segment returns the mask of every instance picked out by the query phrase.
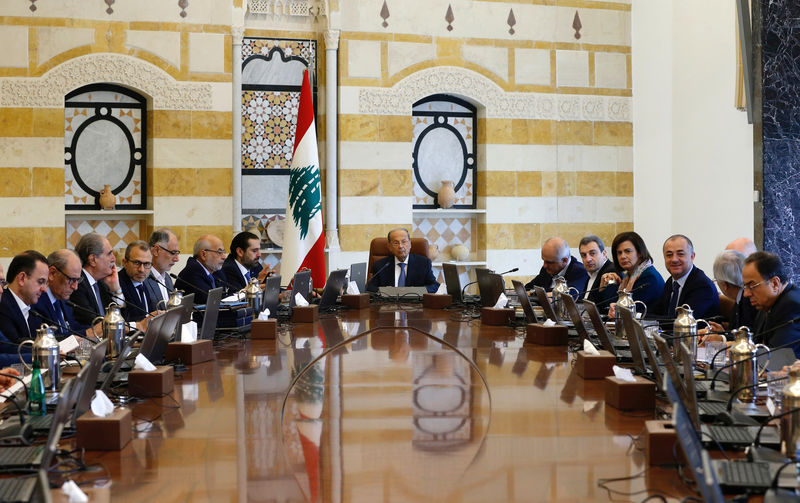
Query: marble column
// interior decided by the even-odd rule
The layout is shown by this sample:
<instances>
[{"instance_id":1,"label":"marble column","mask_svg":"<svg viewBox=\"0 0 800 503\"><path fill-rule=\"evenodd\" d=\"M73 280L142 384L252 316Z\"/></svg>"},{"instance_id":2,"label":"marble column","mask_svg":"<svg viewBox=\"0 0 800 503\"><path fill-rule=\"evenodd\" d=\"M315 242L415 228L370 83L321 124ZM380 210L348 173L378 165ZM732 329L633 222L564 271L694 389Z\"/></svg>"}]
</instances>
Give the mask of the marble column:
<instances>
[{"instance_id":1,"label":"marble column","mask_svg":"<svg viewBox=\"0 0 800 503\"><path fill-rule=\"evenodd\" d=\"M337 213L337 169L338 151L337 132L338 110L338 83L337 70L338 60L339 30L327 30L324 34L326 57L325 106L326 128L326 209L325 213L326 237L326 242L328 250L340 250L337 225L338 218Z\"/></svg>"},{"instance_id":2,"label":"marble column","mask_svg":"<svg viewBox=\"0 0 800 503\"><path fill-rule=\"evenodd\" d=\"M797 284L800 279L800 241L797 236L800 219L800 57L800 3L796 0L760 0L761 80L761 103L760 111L763 172L763 223L764 249L779 254L784 261L789 278ZM757 117L755 131L759 130Z\"/></svg>"},{"instance_id":3,"label":"marble column","mask_svg":"<svg viewBox=\"0 0 800 503\"><path fill-rule=\"evenodd\" d=\"M242 213L241 209L242 195L241 183L242 179L242 160L241 141L242 113L242 46L244 31L244 26L232 26L232 50L233 54L232 61L232 139L232 214L233 232L239 232L242 228Z\"/></svg>"}]
</instances>

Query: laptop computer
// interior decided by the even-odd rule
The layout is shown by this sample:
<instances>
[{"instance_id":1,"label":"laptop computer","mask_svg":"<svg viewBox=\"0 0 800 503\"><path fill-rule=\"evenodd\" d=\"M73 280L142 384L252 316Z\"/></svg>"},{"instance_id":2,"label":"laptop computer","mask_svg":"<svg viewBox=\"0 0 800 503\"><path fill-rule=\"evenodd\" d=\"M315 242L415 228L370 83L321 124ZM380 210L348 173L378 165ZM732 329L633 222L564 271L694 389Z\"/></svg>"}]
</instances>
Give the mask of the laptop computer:
<instances>
[{"instance_id":1,"label":"laptop computer","mask_svg":"<svg viewBox=\"0 0 800 503\"><path fill-rule=\"evenodd\" d=\"M366 292L366 283L367 263L363 262L352 264L350 268L350 273L349 280L355 282L360 292L362 293Z\"/></svg>"},{"instance_id":2,"label":"laptop computer","mask_svg":"<svg viewBox=\"0 0 800 503\"><path fill-rule=\"evenodd\" d=\"M442 265L447 292L452 298L454 303L462 303L463 301L461 290L461 286L458 271L457 264L444 262Z\"/></svg>"},{"instance_id":3,"label":"laptop computer","mask_svg":"<svg viewBox=\"0 0 800 503\"><path fill-rule=\"evenodd\" d=\"M108 394L113 383L124 380L120 372L120 370L125 362L131 351L131 348L137 338L136 333L127 338L119 355L112 365L107 373L101 373L98 378L98 383L100 383L99 389L105 393Z\"/></svg>"},{"instance_id":4,"label":"laptop computer","mask_svg":"<svg viewBox=\"0 0 800 503\"><path fill-rule=\"evenodd\" d=\"M194 292L183 296L181 302L181 306L184 310L180 323L182 325L191 321L194 307Z\"/></svg>"},{"instance_id":5,"label":"laptop computer","mask_svg":"<svg viewBox=\"0 0 800 503\"><path fill-rule=\"evenodd\" d=\"M745 460L712 460L700 441L688 414L671 382L667 380L666 384L668 396L673 403L673 421L677 436L691 470L705 501L724 502L723 492L737 493L744 490L763 492L770 488L773 480L782 464L760 461L752 462ZM788 467L780 473L777 486L784 488L795 488L797 484L796 467Z\"/></svg>"},{"instance_id":6,"label":"laptop computer","mask_svg":"<svg viewBox=\"0 0 800 503\"><path fill-rule=\"evenodd\" d=\"M573 327L580 338L581 342L588 340L594 344L597 342L590 335L586 327L575 302L571 295L562 295L561 297L568 314Z\"/></svg>"},{"instance_id":7,"label":"laptop computer","mask_svg":"<svg viewBox=\"0 0 800 503\"><path fill-rule=\"evenodd\" d=\"M347 275L347 269L339 269L331 272L326 282L319 304L319 309L322 310L328 309L335 306L340 294L345 286Z\"/></svg>"},{"instance_id":8,"label":"laptop computer","mask_svg":"<svg viewBox=\"0 0 800 503\"><path fill-rule=\"evenodd\" d=\"M558 323L562 322L555 312L553 306L547 296L547 293L544 288L538 286L534 286L534 293L538 301L544 312L546 318Z\"/></svg>"},{"instance_id":9,"label":"laptop computer","mask_svg":"<svg viewBox=\"0 0 800 503\"><path fill-rule=\"evenodd\" d=\"M201 328L198 336L198 340L213 340L218 318L220 305L223 292L222 288L216 288L209 291Z\"/></svg>"},{"instance_id":10,"label":"laptop computer","mask_svg":"<svg viewBox=\"0 0 800 503\"><path fill-rule=\"evenodd\" d=\"M262 298L261 312L268 308L270 318L277 318L277 313L280 302L280 288L281 275L274 275L266 278L264 294Z\"/></svg>"},{"instance_id":11,"label":"laptop computer","mask_svg":"<svg viewBox=\"0 0 800 503\"><path fill-rule=\"evenodd\" d=\"M597 308L595 303L584 299L583 304L585 309L588 314L596 335L604 349L616 355L618 361L622 363L628 363L632 362L632 355L629 347L629 343L620 339L612 338L607 329Z\"/></svg>"},{"instance_id":12,"label":"laptop computer","mask_svg":"<svg viewBox=\"0 0 800 503\"><path fill-rule=\"evenodd\" d=\"M149 327L145 338L142 343L140 353L148 359L153 365L163 362L167 346L176 330L182 317L183 311L183 307L176 307L162 314L161 323L152 330ZM206 314L211 303L212 293L209 293L209 302L206 306ZM204 324L203 329L206 329Z\"/></svg>"},{"instance_id":13,"label":"laptop computer","mask_svg":"<svg viewBox=\"0 0 800 503\"><path fill-rule=\"evenodd\" d=\"M8 503L49 503L52 501L49 482L46 469L39 469L35 475L2 479L0 479L0 501Z\"/></svg>"},{"instance_id":14,"label":"laptop computer","mask_svg":"<svg viewBox=\"0 0 800 503\"><path fill-rule=\"evenodd\" d=\"M407 287L382 286L377 289L381 297L394 298L398 300L422 300L423 295L427 292L427 288L423 286L424 287L405 286Z\"/></svg>"},{"instance_id":15,"label":"laptop computer","mask_svg":"<svg viewBox=\"0 0 800 503\"><path fill-rule=\"evenodd\" d=\"M294 307L296 304L295 297L297 293L300 293L306 301L310 303L311 299L312 282L311 281L311 271L309 270L297 272L295 275L292 284L292 293L290 303L290 307Z\"/></svg>"},{"instance_id":16,"label":"laptop computer","mask_svg":"<svg viewBox=\"0 0 800 503\"><path fill-rule=\"evenodd\" d=\"M478 278L478 284L481 306L484 307L493 307L499 298L500 294L504 292L504 282L501 275L493 273L483 273Z\"/></svg>"},{"instance_id":17,"label":"laptop computer","mask_svg":"<svg viewBox=\"0 0 800 503\"><path fill-rule=\"evenodd\" d=\"M57 403L47 441L45 445L17 447L5 447L0 450L0 471L9 472L36 469L48 469L58 449L58 444L64 427L77 397L77 389L74 385L74 379L66 382L60 394L60 398Z\"/></svg>"},{"instance_id":18,"label":"laptop computer","mask_svg":"<svg viewBox=\"0 0 800 503\"><path fill-rule=\"evenodd\" d=\"M528 323L538 323L538 320L523 283L517 280L512 280L512 284Z\"/></svg>"}]
</instances>

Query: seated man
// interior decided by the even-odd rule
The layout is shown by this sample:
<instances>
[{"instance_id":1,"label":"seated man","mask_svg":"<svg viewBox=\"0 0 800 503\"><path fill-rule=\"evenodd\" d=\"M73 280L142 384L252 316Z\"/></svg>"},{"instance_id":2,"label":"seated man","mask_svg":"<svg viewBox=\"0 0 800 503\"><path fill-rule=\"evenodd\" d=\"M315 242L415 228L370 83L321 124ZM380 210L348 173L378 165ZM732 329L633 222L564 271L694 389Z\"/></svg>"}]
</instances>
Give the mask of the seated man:
<instances>
[{"instance_id":1,"label":"seated man","mask_svg":"<svg viewBox=\"0 0 800 503\"><path fill-rule=\"evenodd\" d=\"M264 269L260 262L261 254L261 241L259 237L252 233L245 231L236 235L233 239L230 246L230 253L223 263L222 268L227 285L229 294L236 293L245 287L252 278L258 278L261 283L272 271L268 269Z\"/></svg>"},{"instance_id":2,"label":"seated man","mask_svg":"<svg viewBox=\"0 0 800 503\"><path fill-rule=\"evenodd\" d=\"M542 287L548 292L553 289L555 276L560 276L565 278L569 287L575 288L579 292L579 296L583 296L589 276L581 262L570 255L570 249L566 241L559 237L551 237L542 245L541 256L544 264L538 275L525 285L526 290L532 290L534 286Z\"/></svg>"},{"instance_id":3,"label":"seated man","mask_svg":"<svg viewBox=\"0 0 800 503\"><path fill-rule=\"evenodd\" d=\"M142 320L151 312L157 311L156 303L159 301L151 295L144 282L150 274L152 265L152 255L148 243L141 241L133 241L126 246L123 268L119 273L119 283L126 301L125 306L122 310L122 314L126 321L132 321L137 322Z\"/></svg>"},{"instance_id":4,"label":"seated man","mask_svg":"<svg viewBox=\"0 0 800 503\"><path fill-rule=\"evenodd\" d=\"M800 358L800 323L791 323L781 326L800 316L800 290L787 281L782 262L778 256L769 252L760 251L752 254L745 259L742 273L744 294L758 311L754 324L754 342L763 343L772 348L788 344L793 350L796 356Z\"/></svg>"},{"instance_id":5,"label":"seated man","mask_svg":"<svg viewBox=\"0 0 800 503\"><path fill-rule=\"evenodd\" d=\"M227 284L223 273L219 276L214 274L220 271L224 260L227 255L222 242L218 237L209 234L201 236L195 243L193 249L193 256L189 258L185 267L179 274L174 287L188 293L195 293L194 304L206 304L208 291L217 287L223 287Z\"/></svg>"},{"instance_id":6,"label":"seated man","mask_svg":"<svg viewBox=\"0 0 800 503\"><path fill-rule=\"evenodd\" d=\"M439 284L434 277L430 259L420 255L410 254L411 244L409 231L404 228L398 228L388 232L388 248L392 256L386 257L373 264L372 272L373 276L369 281L367 290L376 292L379 286L424 286L431 294L438 290Z\"/></svg>"},{"instance_id":7,"label":"seated man","mask_svg":"<svg viewBox=\"0 0 800 503\"><path fill-rule=\"evenodd\" d=\"M70 335L70 330L82 332L89 327L79 323L75 318L73 309L65 303L83 280L81 273L81 263L79 257L73 250L61 249L50 254L46 259L49 265L48 278L48 284L45 294L41 295L33 308L48 319L40 319L34 312L34 316L38 319L37 328L40 323L51 325L55 322L53 330L57 338L61 339ZM86 335L92 335L90 329Z\"/></svg>"},{"instance_id":8,"label":"seated man","mask_svg":"<svg viewBox=\"0 0 800 503\"><path fill-rule=\"evenodd\" d=\"M707 277L703 271L693 265L694 253L693 244L689 238L683 235L678 234L668 237L662 248L665 261L665 265L670 275L664 287L663 293L653 307L651 314L669 319L676 318L676 308L685 304L690 305L695 319L717 316L720 311L719 295L712 281Z\"/></svg>"},{"instance_id":9,"label":"seated man","mask_svg":"<svg viewBox=\"0 0 800 503\"><path fill-rule=\"evenodd\" d=\"M0 366L4 367L10 365L21 363L17 349L17 344L11 342L0 332ZM25 346L21 352L25 362L31 363L31 346ZM0 266L0 285L7 285L2 266ZM0 288L0 302L2 299L4 290ZM1 372L4 372L10 369L5 369Z\"/></svg>"},{"instance_id":10,"label":"seated man","mask_svg":"<svg viewBox=\"0 0 800 503\"><path fill-rule=\"evenodd\" d=\"M729 329L734 329L744 326L752 329L757 311L750 301L744 297L743 292L742 273L745 257L742 253L734 250L726 250L717 256L713 265L713 270L716 283L724 295L733 301L729 323Z\"/></svg>"},{"instance_id":11,"label":"seated man","mask_svg":"<svg viewBox=\"0 0 800 503\"><path fill-rule=\"evenodd\" d=\"M145 290L150 292L150 297L154 299L156 304L155 308L164 308L174 287L169 272L173 265L178 262L180 253L178 238L171 230L165 228L155 229L151 236L149 242L152 259L152 266L148 277L145 282Z\"/></svg>"},{"instance_id":12,"label":"seated man","mask_svg":"<svg viewBox=\"0 0 800 503\"><path fill-rule=\"evenodd\" d=\"M0 331L11 342L20 343L25 340L35 338L36 333L31 327L39 327L40 321L30 313L31 306L37 303L38 299L46 290L48 278L48 265L46 259L41 253L29 250L14 257L8 269L9 280L7 289L0 300Z\"/></svg>"},{"instance_id":13,"label":"seated man","mask_svg":"<svg viewBox=\"0 0 800 503\"><path fill-rule=\"evenodd\" d=\"M608 311L610 302L617 298L617 284L600 289L603 274L615 272L613 261L608 259L603 241L595 235L590 235L582 238L579 244L579 253L588 277L582 298L595 303L600 311L604 313Z\"/></svg>"},{"instance_id":14,"label":"seated man","mask_svg":"<svg viewBox=\"0 0 800 503\"><path fill-rule=\"evenodd\" d=\"M70 299L77 307L74 314L78 322L86 326L91 325L95 317L105 315L105 309L112 302L122 307L125 300L119 282L114 252L108 239L96 233L89 233L81 237L75 248L82 264L82 281L78 283L77 289L71 294Z\"/></svg>"}]
</instances>

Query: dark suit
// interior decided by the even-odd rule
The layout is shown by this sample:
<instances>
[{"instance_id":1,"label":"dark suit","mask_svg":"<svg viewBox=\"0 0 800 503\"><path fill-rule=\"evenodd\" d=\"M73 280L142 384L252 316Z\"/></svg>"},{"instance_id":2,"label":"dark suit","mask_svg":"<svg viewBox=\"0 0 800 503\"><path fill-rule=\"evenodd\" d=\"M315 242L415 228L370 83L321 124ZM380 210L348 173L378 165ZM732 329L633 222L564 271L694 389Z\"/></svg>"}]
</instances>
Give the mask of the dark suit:
<instances>
[{"instance_id":1,"label":"dark suit","mask_svg":"<svg viewBox=\"0 0 800 503\"><path fill-rule=\"evenodd\" d=\"M420 255L410 254L408 258L408 264L406 270L406 277L405 286L425 286L430 293L434 293L439 289L439 284L433 274L431 262L428 258ZM373 275L378 274L369 280L368 291L377 291L378 287L383 286L395 286L395 270L394 263L395 257L391 255L374 263L372 270Z\"/></svg>"},{"instance_id":2,"label":"dark suit","mask_svg":"<svg viewBox=\"0 0 800 503\"><path fill-rule=\"evenodd\" d=\"M0 368L2 368L15 364L21 363L17 349L16 344L12 343L4 334L0 333ZM21 352L24 362L31 363L31 345L26 345Z\"/></svg>"},{"instance_id":3,"label":"dark suit","mask_svg":"<svg viewBox=\"0 0 800 503\"><path fill-rule=\"evenodd\" d=\"M54 332L59 340L66 337L71 334L67 328L79 332L83 332L88 326L80 324L76 319L72 308L60 299L56 299L56 303L60 308L66 328L57 326L53 326ZM44 292L33 307L33 309L39 312L49 319L59 324L63 323L56 312L48 294ZM35 315L32 315L30 325L33 330L37 329L44 323L52 325L51 321L44 320Z\"/></svg>"},{"instance_id":4,"label":"dark suit","mask_svg":"<svg viewBox=\"0 0 800 503\"><path fill-rule=\"evenodd\" d=\"M224 287L224 284L212 279L201 264L197 261L195 257L190 257L184 269L178 275L178 279L175 284L175 288L180 289L187 293L195 293L194 304L205 304L207 300L208 290L218 287Z\"/></svg>"},{"instance_id":5,"label":"dark suit","mask_svg":"<svg viewBox=\"0 0 800 503\"><path fill-rule=\"evenodd\" d=\"M609 273L616 271L612 260L608 259L599 271L592 285L588 285L589 278L587 272L587 282L584 287L583 291L591 290L586 299L596 304L601 313L607 312L611 304L617 297L618 284L609 285L602 290L599 289L603 275ZM584 298L582 294L581 299Z\"/></svg>"},{"instance_id":6,"label":"dark suit","mask_svg":"<svg viewBox=\"0 0 800 503\"><path fill-rule=\"evenodd\" d=\"M169 300L169 296L163 297L160 285L151 272L149 276L146 278L144 283L146 292L153 299L155 304L151 307L151 311L157 309L165 309L165 303ZM173 282L168 273L165 273L161 282L166 285L168 293L174 290ZM163 302L158 302L163 300Z\"/></svg>"},{"instance_id":7,"label":"dark suit","mask_svg":"<svg viewBox=\"0 0 800 503\"><path fill-rule=\"evenodd\" d=\"M733 305L733 309L729 328L733 329L745 326L752 329L756 318L758 314L758 310L753 306L749 299L742 295L741 299Z\"/></svg>"},{"instance_id":8,"label":"dark suit","mask_svg":"<svg viewBox=\"0 0 800 503\"><path fill-rule=\"evenodd\" d=\"M800 316L800 290L792 284L788 284L768 312L759 311L754 324L755 343L763 343L772 348L794 342L791 346L796 356L800 359L800 324L792 323L762 336L758 334L772 329L790 320Z\"/></svg>"},{"instance_id":9,"label":"dark suit","mask_svg":"<svg viewBox=\"0 0 800 503\"><path fill-rule=\"evenodd\" d=\"M585 289L589 277L581 261L571 256L570 261L564 274L566 280L569 287L574 287L579 293L581 297ZM553 277L542 267L538 275L525 285L526 290L532 290L535 285L543 288L547 291L551 291L553 284Z\"/></svg>"},{"instance_id":10,"label":"dark suit","mask_svg":"<svg viewBox=\"0 0 800 503\"><path fill-rule=\"evenodd\" d=\"M680 292L677 304L678 307L686 304L690 306L696 319L717 316L720 311L719 295L712 281L706 276L704 272L695 266L693 266ZM661 296L654 306L651 314L658 316L667 316L668 314L674 279L670 277L666 282Z\"/></svg>"},{"instance_id":11,"label":"dark suit","mask_svg":"<svg viewBox=\"0 0 800 503\"><path fill-rule=\"evenodd\" d=\"M133 281L124 269L118 272L120 285L125 299L125 306L120 312L126 321L131 321L138 322L145 318L149 312L155 311L155 305L157 301L148 292L146 287L142 284L146 299L146 305L141 299L138 291L134 286Z\"/></svg>"},{"instance_id":12,"label":"dark suit","mask_svg":"<svg viewBox=\"0 0 800 503\"><path fill-rule=\"evenodd\" d=\"M246 284L245 278L242 274L237 264L233 255L228 255L223 264L221 270L214 273L215 278L221 278L226 282L228 287L227 289L229 294L237 292L244 288ZM251 278L258 278L258 275L263 268L260 263L249 270Z\"/></svg>"},{"instance_id":13,"label":"dark suit","mask_svg":"<svg viewBox=\"0 0 800 503\"><path fill-rule=\"evenodd\" d=\"M102 307L98 306L97 299L94 289L90 286L86 271L81 272L84 279L78 284L78 288L70 295L70 300L84 309L75 309L74 314L77 321L81 324L87 326L91 326L94 318L103 313L106 307L114 300L106 285L102 281L98 282Z\"/></svg>"},{"instance_id":14,"label":"dark suit","mask_svg":"<svg viewBox=\"0 0 800 503\"><path fill-rule=\"evenodd\" d=\"M35 338L35 331L31 331L30 327L11 292L7 288L3 293L0 303L0 332L5 335L8 340L14 343L19 343L27 339ZM33 316L29 314L29 319Z\"/></svg>"}]
</instances>

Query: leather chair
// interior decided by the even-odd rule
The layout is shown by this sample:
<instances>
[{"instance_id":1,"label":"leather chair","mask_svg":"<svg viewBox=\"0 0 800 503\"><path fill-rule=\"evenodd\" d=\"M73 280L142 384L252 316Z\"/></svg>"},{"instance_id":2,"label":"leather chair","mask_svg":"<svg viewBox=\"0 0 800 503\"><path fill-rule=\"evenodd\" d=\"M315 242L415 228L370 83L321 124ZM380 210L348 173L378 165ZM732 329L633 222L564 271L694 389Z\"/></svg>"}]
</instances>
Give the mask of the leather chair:
<instances>
[{"instance_id":1,"label":"leather chair","mask_svg":"<svg viewBox=\"0 0 800 503\"><path fill-rule=\"evenodd\" d=\"M379 260L390 255L388 247L388 240L385 236L379 238L375 238L371 241L369 255L367 281L372 277L372 272L373 264ZM426 238L411 238L411 249L410 253L420 255L427 257L429 244Z\"/></svg>"}]
</instances>

